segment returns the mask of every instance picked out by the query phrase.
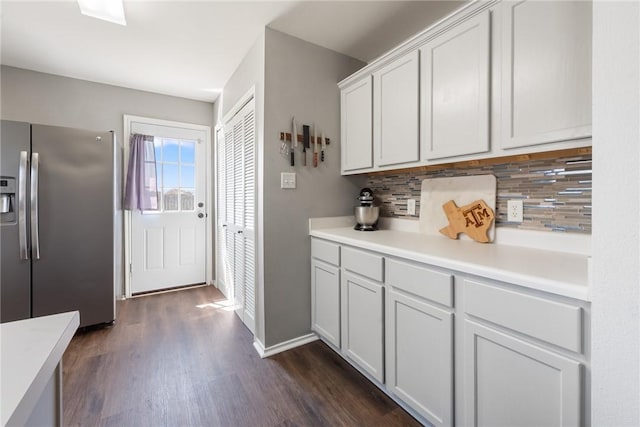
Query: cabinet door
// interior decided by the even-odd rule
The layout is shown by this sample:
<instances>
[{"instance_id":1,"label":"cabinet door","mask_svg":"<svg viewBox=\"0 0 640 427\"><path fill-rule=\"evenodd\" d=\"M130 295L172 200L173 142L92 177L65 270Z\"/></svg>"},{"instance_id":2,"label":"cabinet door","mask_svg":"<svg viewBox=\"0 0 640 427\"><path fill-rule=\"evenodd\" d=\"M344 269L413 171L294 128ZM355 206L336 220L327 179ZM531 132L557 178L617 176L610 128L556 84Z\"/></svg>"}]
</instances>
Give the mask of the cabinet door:
<instances>
[{"instance_id":1,"label":"cabinet door","mask_svg":"<svg viewBox=\"0 0 640 427\"><path fill-rule=\"evenodd\" d=\"M577 362L469 320L465 320L464 407L466 426L580 426L581 400L581 364Z\"/></svg>"},{"instance_id":2,"label":"cabinet door","mask_svg":"<svg viewBox=\"0 0 640 427\"><path fill-rule=\"evenodd\" d=\"M340 269L317 260L313 259L311 264L312 270L311 284L312 296L312 330L320 335L336 347L340 348Z\"/></svg>"},{"instance_id":3,"label":"cabinet door","mask_svg":"<svg viewBox=\"0 0 640 427\"><path fill-rule=\"evenodd\" d=\"M489 150L489 116L490 20L489 11L485 11L428 42L420 51L421 59L421 138L423 146L423 157L430 160L447 157L485 152Z\"/></svg>"},{"instance_id":4,"label":"cabinet door","mask_svg":"<svg viewBox=\"0 0 640 427\"><path fill-rule=\"evenodd\" d=\"M341 94L341 160L342 172L356 171L373 167L372 113L372 91L371 76L366 76L362 80L342 89Z\"/></svg>"},{"instance_id":5,"label":"cabinet door","mask_svg":"<svg viewBox=\"0 0 640 427\"><path fill-rule=\"evenodd\" d=\"M453 424L453 313L437 308L418 299L410 297L388 288L386 304L386 383L389 390L403 400L435 426L449 426Z\"/></svg>"},{"instance_id":6,"label":"cabinet door","mask_svg":"<svg viewBox=\"0 0 640 427\"><path fill-rule=\"evenodd\" d=\"M384 382L383 361L383 288L381 284L362 278L348 272L343 271L341 292L342 296L341 313L342 349L344 354L380 382Z\"/></svg>"},{"instance_id":7,"label":"cabinet door","mask_svg":"<svg viewBox=\"0 0 640 427\"><path fill-rule=\"evenodd\" d=\"M503 102L502 123L502 148L512 148L587 137L591 136L591 74L592 4L587 1L559 1L547 2L529 0L516 2L508 1L503 4L503 34L502 98Z\"/></svg>"},{"instance_id":8,"label":"cabinet door","mask_svg":"<svg viewBox=\"0 0 640 427\"><path fill-rule=\"evenodd\" d=\"M376 157L376 166L384 166L415 162L419 161L419 52L416 50L390 63L374 74L374 149Z\"/></svg>"}]
</instances>

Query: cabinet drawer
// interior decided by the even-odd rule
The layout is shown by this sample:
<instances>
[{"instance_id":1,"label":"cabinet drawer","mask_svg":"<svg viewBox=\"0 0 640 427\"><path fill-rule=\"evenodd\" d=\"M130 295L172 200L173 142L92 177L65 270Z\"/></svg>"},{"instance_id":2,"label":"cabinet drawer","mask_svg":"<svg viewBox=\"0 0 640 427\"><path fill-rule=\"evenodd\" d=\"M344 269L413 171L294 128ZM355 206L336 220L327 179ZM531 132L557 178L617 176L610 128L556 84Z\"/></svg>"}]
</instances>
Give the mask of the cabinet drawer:
<instances>
[{"instance_id":1,"label":"cabinet drawer","mask_svg":"<svg viewBox=\"0 0 640 427\"><path fill-rule=\"evenodd\" d=\"M311 255L315 258L337 266L341 265L340 264L340 247L338 244L329 242L324 240L312 239L311 242Z\"/></svg>"},{"instance_id":2,"label":"cabinet drawer","mask_svg":"<svg viewBox=\"0 0 640 427\"><path fill-rule=\"evenodd\" d=\"M383 260L382 256L368 252L345 247L342 250L342 266L346 269L361 275L380 282L383 282Z\"/></svg>"},{"instance_id":3,"label":"cabinet drawer","mask_svg":"<svg viewBox=\"0 0 640 427\"><path fill-rule=\"evenodd\" d=\"M453 275L432 270L428 268L391 259L386 259L386 284L390 285L396 288L416 295L423 298L442 304L449 307L453 307Z\"/></svg>"},{"instance_id":4,"label":"cabinet drawer","mask_svg":"<svg viewBox=\"0 0 640 427\"><path fill-rule=\"evenodd\" d=\"M583 311L581 307L575 306L488 285L468 280L464 280L464 312L524 334L581 354L583 350L582 340L583 330Z\"/></svg>"}]
</instances>

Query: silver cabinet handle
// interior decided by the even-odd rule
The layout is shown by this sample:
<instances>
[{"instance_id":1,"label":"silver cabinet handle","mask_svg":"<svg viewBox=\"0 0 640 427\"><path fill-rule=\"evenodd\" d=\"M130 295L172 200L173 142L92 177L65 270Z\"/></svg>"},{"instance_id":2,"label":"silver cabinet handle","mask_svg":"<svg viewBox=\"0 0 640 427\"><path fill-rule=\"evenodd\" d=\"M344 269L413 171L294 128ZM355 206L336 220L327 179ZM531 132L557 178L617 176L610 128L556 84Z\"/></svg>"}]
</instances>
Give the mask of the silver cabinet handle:
<instances>
[{"instance_id":1,"label":"silver cabinet handle","mask_svg":"<svg viewBox=\"0 0 640 427\"><path fill-rule=\"evenodd\" d=\"M39 163L39 153L33 153L31 163L31 235L32 257L34 259L40 259L39 232L38 226L39 224L38 212L39 208L38 203L39 196L38 191Z\"/></svg>"},{"instance_id":2,"label":"silver cabinet handle","mask_svg":"<svg viewBox=\"0 0 640 427\"><path fill-rule=\"evenodd\" d=\"M18 223L20 258L22 260L29 260L29 253L27 241L27 226L26 205L27 183L28 153L25 151L21 151L20 154L19 168L18 183Z\"/></svg>"}]
</instances>

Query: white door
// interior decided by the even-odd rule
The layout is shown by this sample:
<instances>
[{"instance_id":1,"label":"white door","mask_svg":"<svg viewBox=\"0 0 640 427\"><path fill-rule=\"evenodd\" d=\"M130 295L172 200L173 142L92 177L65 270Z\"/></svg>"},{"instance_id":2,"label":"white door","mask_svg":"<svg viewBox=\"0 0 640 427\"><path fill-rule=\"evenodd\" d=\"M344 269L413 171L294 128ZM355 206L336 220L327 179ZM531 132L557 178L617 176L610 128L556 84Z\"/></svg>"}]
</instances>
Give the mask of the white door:
<instances>
[{"instance_id":1,"label":"white door","mask_svg":"<svg viewBox=\"0 0 640 427\"><path fill-rule=\"evenodd\" d=\"M157 180L160 210L156 211L133 211L131 217L131 294L196 284L206 283L206 140L207 134L203 131L153 126L147 126L137 131L132 123L132 131L154 136L154 141L157 170Z\"/></svg>"},{"instance_id":2,"label":"white door","mask_svg":"<svg viewBox=\"0 0 640 427\"><path fill-rule=\"evenodd\" d=\"M216 142L217 171L216 169L217 201L216 228L218 239L216 262L218 266L216 283L226 296L234 301L235 311L252 333L255 328L256 251L255 244L256 149L255 117L254 113L255 103L252 99L238 111L225 125Z\"/></svg>"}]
</instances>

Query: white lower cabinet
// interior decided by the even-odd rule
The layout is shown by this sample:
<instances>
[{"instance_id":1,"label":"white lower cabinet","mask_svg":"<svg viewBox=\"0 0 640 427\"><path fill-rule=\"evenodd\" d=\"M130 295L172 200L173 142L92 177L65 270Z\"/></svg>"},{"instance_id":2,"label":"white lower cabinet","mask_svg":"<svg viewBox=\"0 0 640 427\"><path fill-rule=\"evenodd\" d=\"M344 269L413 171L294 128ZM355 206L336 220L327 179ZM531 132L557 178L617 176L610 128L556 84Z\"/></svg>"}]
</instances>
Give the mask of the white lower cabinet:
<instances>
[{"instance_id":1,"label":"white lower cabinet","mask_svg":"<svg viewBox=\"0 0 640 427\"><path fill-rule=\"evenodd\" d=\"M342 350L344 354L379 382L384 383L384 345L383 336L384 296L382 284L360 277L347 271L343 271L341 287L341 314Z\"/></svg>"},{"instance_id":2,"label":"white lower cabinet","mask_svg":"<svg viewBox=\"0 0 640 427\"><path fill-rule=\"evenodd\" d=\"M589 425L583 416L584 352L585 321L587 307L580 303L532 293L513 286L464 278L459 284L463 290L464 324L464 348L460 350L464 368L464 413L465 425L472 426L568 426Z\"/></svg>"},{"instance_id":3,"label":"white lower cabinet","mask_svg":"<svg viewBox=\"0 0 640 427\"><path fill-rule=\"evenodd\" d=\"M581 426L581 377L582 367L579 362L472 321L465 320L465 336L464 375L465 379L464 408L466 426Z\"/></svg>"},{"instance_id":4,"label":"white lower cabinet","mask_svg":"<svg viewBox=\"0 0 640 427\"><path fill-rule=\"evenodd\" d=\"M311 264L312 270L311 286L312 294L312 330L320 335L336 347L340 348L340 271L339 267L333 266L319 260L313 259Z\"/></svg>"},{"instance_id":5,"label":"white lower cabinet","mask_svg":"<svg viewBox=\"0 0 640 427\"><path fill-rule=\"evenodd\" d=\"M314 238L312 242L312 329L348 361L370 377L382 389L406 408L423 423L438 426L589 426L590 351L588 346L590 307L588 303L452 271L442 268L320 239Z\"/></svg>"},{"instance_id":6,"label":"white lower cabinet","mask_svg":"<svg viewBox=\"0 0 640 427\"><path fill-rule=\"evenodd\" d=\"M405 294L388 287L387 291L385 321L386 325L386 384L389 390L410 406L435 426L453 426L453 313L434 306L417 297Z\"/></svg>"}]
</instances>

